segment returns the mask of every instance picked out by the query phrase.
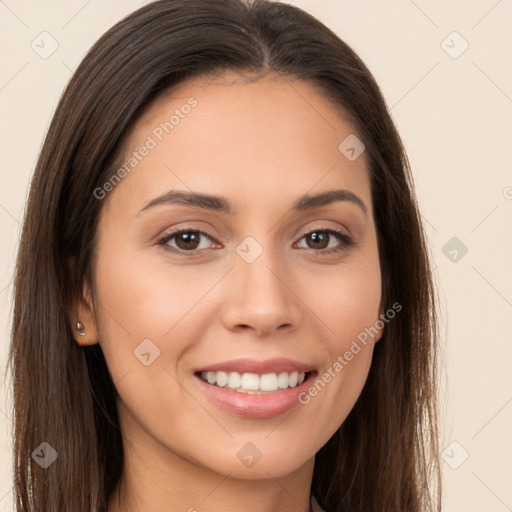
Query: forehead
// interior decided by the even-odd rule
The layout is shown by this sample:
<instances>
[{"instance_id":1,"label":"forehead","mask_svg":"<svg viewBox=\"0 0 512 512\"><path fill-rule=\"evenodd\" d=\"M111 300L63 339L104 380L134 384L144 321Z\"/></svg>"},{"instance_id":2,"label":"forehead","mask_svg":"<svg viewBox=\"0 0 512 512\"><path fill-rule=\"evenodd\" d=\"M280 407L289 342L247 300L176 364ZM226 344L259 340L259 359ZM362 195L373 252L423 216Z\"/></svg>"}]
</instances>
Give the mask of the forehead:
<instances>
[{"instance_id":1,"label":"forehead","mask_svg":"<svg viewBox=\"0 0 512 512\"><path fill-rule=\"evenodd\" d=\"M354 127L343 114L343 108L334 106L313 84L287 76L244 77L226 72L222 77L197 79L185 82L161 95L146 110L129 133L124 160L150 142L151 148L118 187L147 198L162 193L162 187L188 189L200 192L222 193L227 196L245 194L246 203L250 198L247 193L264 201L278 198L289 191L290 197L302 195L310 190L340 187L355 190L362 196L369 193L365 153L351 162L340 150L340 144L349 137L357 135ZM281 196L274 195L277 188Z\"/></svg>"},{"instance_id":2,"label":"forehead","mask_svg":"<svg viewBox=\"0 0 512 512\"><path fill-rule=\"evenodd\" d=\"M173 129L193 110L192 122L186 124L207 124L219 134L223 128L230 129L235 127L244 128L240 135L249 135L254 132L251 127L262 137L266 132L270 136L277 130L284 127L288 133L300 135L314 130L319 133L327 131L342 132L349 130L352 134L356 131L349 112L342 105L333 103L320 88L312 83L289 75L241 76L232 72L226 72L221 76L196 78L182 83L164 92L152 102L131 131L128 141L133 143L145 133L149 133L163 121L169 121L174 112L180 117L173 121ZM196 101L199 108L188 109L187 103L192 99Z\"/></svg>"}]
</instances>

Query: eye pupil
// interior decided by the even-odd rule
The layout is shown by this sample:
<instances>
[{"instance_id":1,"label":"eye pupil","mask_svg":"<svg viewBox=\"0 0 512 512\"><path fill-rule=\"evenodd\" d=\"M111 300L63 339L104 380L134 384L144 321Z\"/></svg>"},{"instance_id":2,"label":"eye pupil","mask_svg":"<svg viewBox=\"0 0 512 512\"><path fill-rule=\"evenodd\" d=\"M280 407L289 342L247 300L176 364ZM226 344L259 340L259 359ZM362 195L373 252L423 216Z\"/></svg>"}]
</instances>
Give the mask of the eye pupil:
<instances>
[{"instance_id":1,"label":"eye pupil","mask_svg":"<svg viewBox=\"0 0 512 512\"><path fill-rule=\"evenodd\" d=\"M323 231L315 231L311 233L307 236L313 241L313 244L318 244L316 243L320 242L321 247L314 246L313 248L318 248L322 249L328 246L324 244L322 247L322 242L324 242L328 240L328 235Z\"/></svg>"},{"instance_id":2,"label":"eye pupil","mask_svg":"<svg viewBox=\"0 0 512 512\"><path fill-rule=\"evenodd\" d=\"M176 235L176 244L182 249L195 249L199 241L199 234L196 232L187 231L189 232L183 232ZM187 244L192 244L197 244L192 247ZM182 239L184 242L184 244L181 243Z\"/></svg>"}]
</instances>

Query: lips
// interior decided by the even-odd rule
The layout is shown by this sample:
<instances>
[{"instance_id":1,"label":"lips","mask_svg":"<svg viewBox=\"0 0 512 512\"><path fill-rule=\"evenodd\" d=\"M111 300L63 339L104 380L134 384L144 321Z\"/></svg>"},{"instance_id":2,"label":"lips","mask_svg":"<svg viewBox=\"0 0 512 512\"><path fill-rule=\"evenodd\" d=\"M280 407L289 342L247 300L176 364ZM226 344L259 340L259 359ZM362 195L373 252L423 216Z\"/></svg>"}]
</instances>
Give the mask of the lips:
<instances>
[{"instance_id":1,"label":"lips","mask_svg":"<svg viewBox=\"0 0 512 512\"><path fill-rule=\"evenodd\" d=\"M311 371L313 366L296 361L280 358L276 358L264 361L245 359L233 360L208 366L194 374L211 385L219 387L232 389L240 392L255 393L272 393L302 384Z\"/></svg>"},{"instance_id":2,"label":"lips","mask_svg":"<svg viewBox=\"0 0 512 512\"><path fill-rule=\"evenodd\" d=\"M299 405L298 395L308 388L311 382L318 373L312 365L284 358L275 358L263 361L252 359L240 359L216 363L199 368L195 371L196 381L203 392L221 408L235 415L247 418L258 419L269 418L284 413Z\"/></svg>"},{"instance_id":3,"label":"lips","mask_svg":"<svg viewBox=\"0 0 512 512\"><path fill-rule=\"evenodd\" d=\"M236 372L240 374L247 373L252 373L260 375L274 373L278 374L284 372L291 373L295 371L302 373L307 373L316 369L312 365L284 358L276 358L264 360L249 359L245 358L216 363L199 368L194 372L199 375L203 372L215 372L219 371L228 372Z\"/></svg>"}]
</instances>

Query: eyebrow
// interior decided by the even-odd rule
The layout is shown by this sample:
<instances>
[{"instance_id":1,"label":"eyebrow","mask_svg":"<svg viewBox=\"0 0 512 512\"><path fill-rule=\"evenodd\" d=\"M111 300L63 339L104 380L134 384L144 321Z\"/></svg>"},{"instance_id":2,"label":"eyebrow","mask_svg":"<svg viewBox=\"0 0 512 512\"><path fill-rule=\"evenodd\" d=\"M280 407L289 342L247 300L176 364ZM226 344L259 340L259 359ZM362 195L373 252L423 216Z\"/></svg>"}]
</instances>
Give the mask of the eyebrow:
<instances>
[{"instance_id":1,"label":"eyebrow","mask_svg":"<svg viewBox=\"0 0 512 512\"><path fill-rule=\"evenodd\" d=\"M141 209L137 215L155 206L165 204L174 204L195 207L224 213L232 215L237 213L237 209L232 206L226 198L218 196L199 193L175 190L171 190L151 200ZM312 195L307 194L298 199L292 206L292 210L300 212L323 206L339 201L347 201L359 206L365 215L367 215L367 209L365 204L360 197L348 190L344 189L331 190Z\"/></svg>"}]
</instances>

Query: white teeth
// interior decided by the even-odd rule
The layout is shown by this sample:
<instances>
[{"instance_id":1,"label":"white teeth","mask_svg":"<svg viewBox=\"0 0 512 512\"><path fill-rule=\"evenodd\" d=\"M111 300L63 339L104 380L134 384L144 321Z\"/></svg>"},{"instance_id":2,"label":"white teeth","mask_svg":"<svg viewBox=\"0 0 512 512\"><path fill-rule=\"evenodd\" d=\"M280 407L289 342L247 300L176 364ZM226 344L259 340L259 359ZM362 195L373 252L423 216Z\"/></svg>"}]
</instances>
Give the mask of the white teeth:
<instances>
[{"instance_id":1,"label":"white teeth","mask_svg":"<svg viewBox=\"0 0 512 512\"><path fill-rule=\"evenodd\" d=\"M263 391L276 391L278 388L278 381L277 376L274 372L270 374L263 374L260 378L260 389Z\"/></svg>"},{"instance_id":2,"label":"white teeth","mask_svg":"<svg viewBox=\"0 0 512 512\"><path fill-rule=\"evenodd\" d=\"M279 388L280 388L284 389L288 387L289 380L289 376L288 373L284 372L282 372L277 376L278 384Z\"/></svg>"},{"instance_id":3,"label":"white teeth","mask_svg":"<svg viewBox=\"0 0 512 512\"><path fill-rule=\"evenodd\" d=\"M217 386L222 387L224 387L228 382L228 375L227 373L222 371L218 371L217 373L216 371L216 380Z\"/></svg>"},{"instance_id":4,"label":"white teeth","mask_svg":"<svg viewBox=\"0 0 512 512\"><path fill-rule=\"evenodd\" d=\"M286 389L289 387L295 387L303 383L305 379L305 373L295 371L291 372L271 373L260 375L253 373L245 373L217 371L217 372L208 371L201 373L201 378L210 384L220 387L226 387L241 392L252 394L263 392L273 392L279 389Z\"/></svg>"},{"instance_id":5,"label":"white teeth","mask_svg":"<svg viewBox=\"0 0 512 512\"><path fill-rule=\"evenodd\" d=\"M239 373L235 372L230 372L228 378L227 387L234 389L241 387L241 376Z\"/></svg>"},{"instance_id":6,"label":"white teeth","mask_svg":"<svg viewBox=\"0 0 512 512\"><path fill-rule=\"evenodd\" d=\"M250 390L255 390L255 391L259 390L260 386L260 378L257 374L251 373L243 373L241 379L241 386L243 389Z\"/></svg>"}]
</instances>

